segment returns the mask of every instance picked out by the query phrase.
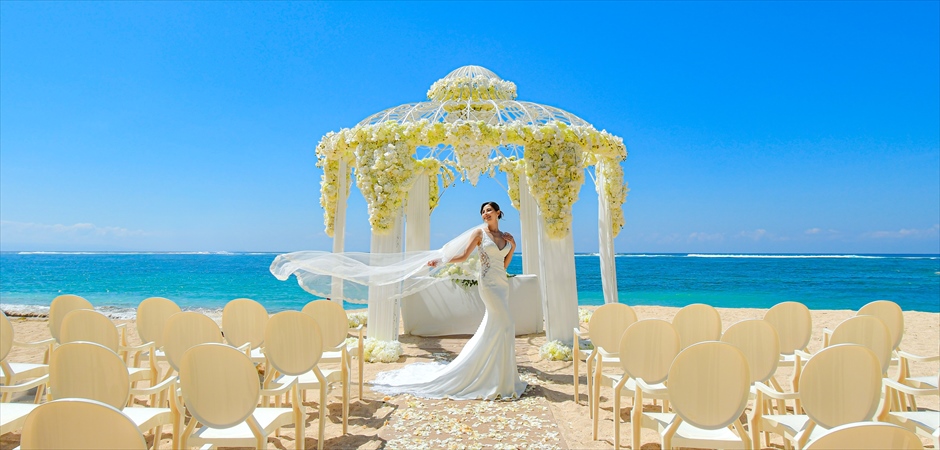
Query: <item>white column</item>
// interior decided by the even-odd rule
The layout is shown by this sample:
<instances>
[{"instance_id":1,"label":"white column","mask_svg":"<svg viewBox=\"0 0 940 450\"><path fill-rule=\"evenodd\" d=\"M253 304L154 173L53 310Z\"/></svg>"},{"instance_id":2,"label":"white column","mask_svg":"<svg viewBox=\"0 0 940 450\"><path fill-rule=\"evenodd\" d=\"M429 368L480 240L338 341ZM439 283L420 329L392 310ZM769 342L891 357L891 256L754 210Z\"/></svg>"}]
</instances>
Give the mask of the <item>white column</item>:
<instances>
[{"instance_id":1,"label":"white column","mask_svg":"<svg viewBox=\"0 0 940 450\"><path fill-rule=\"evenodd\" d=\"M616 270L614 240L609 205L604 187L606 182L602 171L595 170L596 174L596 190L598 194L598 225L600 265L605 304L618 302L618 294Z\"/></svg>"},{"instance_id":2,"label":"white column","mask_svg":"<svg viewBox=\"0 0 940 450\"><path fill-rule=\"evenodd\" d=\"M539 227L539 255L540 273L539 277L543 302L543 315L545 319L545 327L547 342L557 340L567 345L572 345L573 338L571 330L579 325L577 289L572 233L561 239L552 239L547 236L544 221L540 216L538 221Z\"/></svg>"},{"instance_id":3,"label":"white column","mask_svg":"<svg viewBox=\"0 0 940 450\"><path fill-rule=\"evenodd\" d=\"M342 253L344 250L344 242L347 202L347 184L349 181L349 171L345 161L340 159L339 168L337 203L335 208L334 223L333 253ZM332 282L332 300L342 306L343 302L343 279L333 277Z\"/></svg>"},{"instance_id":4,"label":"white column","mask_svg":"<svg viewBox=\"0 0 940 450\"><path fill-rule=\"evenodd\" d=\"M539 266L539 222L538 207L535 199L531 194L527 186L526 176L524 174L519 177L520 208L521 248L522 253L523 273L539 275L540 271Z\"/></svg>"},{"instance_id":5,"label":"white column","mask_svg":"<svg viewBox=\"0 0 940 450\"><path fill-rule=\"evenodd\" d=\"M381 286L377 287L373 286L369 288L368 319L368 336L383 341L396 341L398 337L400 317L400 299L389 300L389 298L400 293L401 287L400 283L395 285ZM402 249L402 213L399 212L394 225L389 233L379 235L372 233L370 251L374 253L400 253Z\"/></svg>"},{"instance_id":6,"label":"white column","mask_svg":"<svg viewBox=\"0 0 940 450\"><path fill-rule=\"evenodd\" d=\"M418 175L413 186L408 195L408 199L406 209L406 251L424 251L430 249L430 216L429 193L430 180L428 175L423 173Z\"/></svg>"}]
</instances>

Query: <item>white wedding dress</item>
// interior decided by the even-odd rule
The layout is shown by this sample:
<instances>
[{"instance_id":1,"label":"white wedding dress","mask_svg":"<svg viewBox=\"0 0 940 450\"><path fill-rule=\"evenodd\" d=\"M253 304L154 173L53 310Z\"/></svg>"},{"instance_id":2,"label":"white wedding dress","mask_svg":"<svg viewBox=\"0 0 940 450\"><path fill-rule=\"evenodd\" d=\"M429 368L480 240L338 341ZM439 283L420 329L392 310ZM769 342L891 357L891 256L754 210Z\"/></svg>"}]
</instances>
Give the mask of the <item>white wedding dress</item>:
<instances>
[{"instance_id":1,"label":"white wedding dress","mask_svg":"<svg viewBox=\"0 0 940 450\"><path fill-rule=\"evenodd\" d=\"M493 400L519 398L528 384L519 378L516 367L514 321L510 315L508 301L508 291L509 285L503 261L511 246L508 242L501 250L483 229L483 237L479 248L480 260L479 292L485 306L485 313L481 325L456 358L449 363L413 363L401 369L379 373L373 383L374 390L391 395L406 393L424 398L477 399Z\"/></svg>"}]
</instances>

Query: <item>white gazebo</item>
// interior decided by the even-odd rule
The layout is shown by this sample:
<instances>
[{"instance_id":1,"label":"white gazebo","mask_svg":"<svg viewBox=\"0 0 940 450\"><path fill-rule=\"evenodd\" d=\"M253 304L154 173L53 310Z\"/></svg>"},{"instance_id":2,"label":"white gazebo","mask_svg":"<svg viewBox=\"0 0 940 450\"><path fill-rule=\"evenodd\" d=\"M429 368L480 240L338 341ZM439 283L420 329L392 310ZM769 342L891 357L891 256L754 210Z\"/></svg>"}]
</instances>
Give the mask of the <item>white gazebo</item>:
<instances>
[{"instance_id":1,"label":"white gazebo","mask_svg":"<svg viewBox=\"0 0 940 450\"><path fill-rule=\"evenodd\" d=\"M577 294L571 219L572 207L588 172L595 183L598 200L599 251L605 302L618 302L613 240L624 224L622 207L627 193L621 163L627 155L621 138L595 128L580 118L558 108L516 100L516 86L482 67L465 65L433 84L427 94L429 101L402 105L374 114L353 127L326 134L317 146L318 167L322 167L321 204L325 211L326 233L334 238L333 252L344 251L345 214L351 173L367 204L372 232L371 253L428 250L430 245L430 216L440 196L440 185L449 186L458 177L475 185L481 175L495 176L497 171L504 172L512 205L520 211L523 273L538 275L547 339L571 343L571 328L578 326ZM400 301L379 301L395 295L395 286L369 289L368 336L383 341L395 341L399 337ZM335 280L331 299L344 300L342 281Z\"/></svg>"}]
</instances>

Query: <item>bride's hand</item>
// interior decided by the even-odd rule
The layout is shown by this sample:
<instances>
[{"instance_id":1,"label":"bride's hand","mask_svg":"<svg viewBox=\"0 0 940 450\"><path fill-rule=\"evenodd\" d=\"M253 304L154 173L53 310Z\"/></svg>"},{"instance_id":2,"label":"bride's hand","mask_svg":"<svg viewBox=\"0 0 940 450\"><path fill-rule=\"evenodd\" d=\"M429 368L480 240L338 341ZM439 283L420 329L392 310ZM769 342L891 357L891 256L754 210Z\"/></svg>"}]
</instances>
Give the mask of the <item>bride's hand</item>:
<instances>
[{"instance_id":1,"label":"bride's hand","mask_svg":"<svg viewBox=\"0 0 940 450\"><path fill-rule=\"evenodd\" d=\"M503 233L503 238L508 242L514 247L516 246L516 244L514 240L514 238L510 233L506 232L507 233Z\"/></svg>"},{"instance_id":2,"label":"bride's hand","mask_svg":"<svg viewBox=\"0 0 940 450\"><path fill-rule=\"evenodd\" d=\"M427 262L428 266L432 267L436 267L440 264L440 260L436 259L434 259Z\"/></svg>"}]
</instances>

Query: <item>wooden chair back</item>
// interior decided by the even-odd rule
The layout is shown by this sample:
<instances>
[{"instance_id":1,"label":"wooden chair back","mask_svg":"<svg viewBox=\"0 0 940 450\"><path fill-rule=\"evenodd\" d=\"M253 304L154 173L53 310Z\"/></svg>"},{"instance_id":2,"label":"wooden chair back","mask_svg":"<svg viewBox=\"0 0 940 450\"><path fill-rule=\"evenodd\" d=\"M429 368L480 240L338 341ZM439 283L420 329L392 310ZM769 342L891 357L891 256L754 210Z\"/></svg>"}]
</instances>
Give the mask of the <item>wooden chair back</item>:
<instances>
[{"instance_id":1,"label":"wooden chair back","mask_svg":"<svg viewBox=\"0 0 940 450\"><path fill-rule=\"evenodd\" d=\"M40 405L27 416L21 436L20 447L24 450L67 449L111 450L144 450L148 448L145 439L134 422L120 411L112 406L93 400L71 398L54 401Z\"/></svg>"},{"instance_id":2,"label":"wooden chair back","mask_svg":"<svg viewBox=\"0 0 940 450\"><path fill-rule=\"evenodd\" d=\"M308 303L303 307L302 312L307 314L314 318L319 325L322 338L322 347L325 349L333 349L342 345L347 337L349 329L349 322L345 311L338 303L327 300L317 300Z\"/></svg>"},{"instance_id":3,"label":"wooden chair back","mask_svg":"<svg viewBox=\"0 0 940 450\"><path fill-rule=\"evenodd\" d=\"M588 323L588 330L590 334L590 339L593 345L611 353L616 353L619 347L621 338L626 329L635 322L637 321L637 317L633 309L629 305L618 303L610 303L597 308L592 315Z\"/></svg>"},{"instance_id":4,"label":"wooden chair back","mask_svg":"<svg viewBox=\"0 0 940 450\"><path fill-rule=\"evenodd\" d=\"M890 342L893 350L898 348L903 337L904 329L904 320L902 310L899 305L892 301L888 300L876 300L865 305L857 311L857 315L871 315L877 317L883 321L890 334Z\"/></svg>"},{"instance_id":5,"label":"wooden chair back","mask_svg":"<svg viewBox=\"0 0 940 450\"><path fill-rule=\"evenodd\" d=\"M185 352L196 345L208 343L224 343L221 331L217 324L206 315L196 312L188 311L175 314L167 319L163 335L164 351L168 362L173 369L179 371L180 363Z\"/></svg>"},{"instance_id":6,"label":"wooden chair back","mask_svg":"<svg viewBox=\"0 0 940 450\"><path fill-rule=\"evenodd\" d=\"M890 363L891 355L893 349L889 330L881 319L875 316L865 315L859 315L845 320L837 326L829 340L830 345L845 344L855 344L862 345L873 351L878 359L882 374L886 372Z\"/></svg>"},{"instance_id":7,"label":"wooden chair back","mask_svg":"<svg viewBox=\"0 0 940 450\"><path fill-rule=\"evenodd\" d=\"M713 430L727 427L739 419L748 402L750 376L747 361L743 353L731 344L713 341L708 341L691 345L678 354L669 371L667 383L667 388L671 406L682 420L702 429Z\"/></svg>"},{"instance_id":8,"label":"wooden chair back","mask_svg":"<svg viewBox=\"0 0 940 450\"><path fill-rule=\"evenodd\" d=\"M801 303L792 301L777 303L765 313L764 319L772 325L777 333L779 341L780 354L787 355L793 355L796 350L805 350L812 337L812 319L809 309Z\"/></svg>"},{"instance_id":9,"label":"wooden chair back","mask_svg":"<svg viewBox=\"0 0 940 450\"><path fill-rule=\"evenodd\" d=\"M619 349L621 366L627 375L636 379L641 379L647 383L652 384L660 383L666 380L671 366L680 349L680 338L672 324L666 321L657 319L648 319L638 321L628 327L621 337Z\"/></svg>"},{"instance_id":10,"label":"wooden chair back","mask_svg":"<svg viewBox=\"0 0 940 450\"><path fill-rule=\"evenodd\" d=\"M57 343L61 343L60 337L61 323L66 315L70 312L77 309L94 309L93 305L87 300L79 296L70 294L57 296L50 304L48 323L50 333Z\"/></svg>"},{"instance_id":11,"label":"wooden chair back","mask_svg":"<svg viewBox=\"0 0 940 450\"><path fill-rule=\"evenodd\" d=\"M680 340L681 348L686 348L698 342L711 341L717 341L720 339L722 330L721 318L716 309L710 305L698 303L688 305L680 309L676 314L672 322L680 336Z\"/></svg>"},{"instance_id":12,"label":"wooden chair back","mask_svg":"<svg viewBox=\"0 0 940 450\"><path fill-rule=\"evenodd\" d=\"M298 376L308 372L314 368L321 358L323 350L323 341L321 337L321 328L317 321L307 313L294 311L284 311L271 317L265 331L265 340L266 344L265 353L272 366L281 373L291 376Z\"/></svg>"},{"instance_id":13,"label":"wooden chair back","mask_svg":"<svg viewBox=\"0 0 940 450\"><path fill-rule=\"evenodd\" d=\"M924 448L922 441L914 432L893 424L877 422L863 422L843 425L830 430L824 435L810 442L804 449L809 450L871 450L894 449L913 449L918 450Z\"/></svg>"},{"instance_id":14,"label":"wooden chair back","mask_svg":"<svg viewBox=\"0 0 940 450\"><path fill-rule=\"evenodd\" d=\"M78 309L70 312L62 319L59 342L62 344L79 341L93 342L104 346L114 352L119 351L120 337L117 328L111 320L101 312L88 309Z\"/></svg>"},{"instance_id":15,"label":"wooden chair back","mask_svg":"<svg viewBox=\"0 0 940 450\"><path fill-rule=\"evenodd\" d=\"M239 298L228 302L223 309L222 320L222 329L226 342L235 347L240 347L249 342L251 348L257 348L263 344L265 327L269 317L267 310L261 304L254 300L246 298Z\"/></svg>"},{"instance_id":16,"label":"wooden chair back","mask_svg":"<svg viewBox=\"0 0 940 450\"><path fill-rule=\"evenodd\" d=\"M138 334L143 343L153 342L156 348L162 348L163 344L163 335L165 323L170 316L181 312L181 308L173 301L162 297L151 297L142 301L138 306L136 316L136 322Z\"/></svg>"},{"instance_id":17,"label":"wooden chair back","mask_svg":"<svg viewBox=\"0 0 940 450\"><path fill-rule=\"evenodd\" d=\"M98 401L122 410L129 398L130 386L128 371L122 359L113 351L102 345L91 342L69 342L61 345L52 352L49 368L49 386L53 399L80 398Z\"/></svg>"},{"instance_id":18,"label":"wooden chair back","mask_svg":"<svg viewBox=\"0 0 940 450\"><path fill-rule=\"evenodd\" d=\"M854 344L840 344L828 347L815 354L807 363L800 376L800 397L804 411L816 424L828 429L855 422L872 421L879 403L882 383L882 373L878 358L868 347Z\"/></svg>"},{"instance_id":19,"label":"wooden chair back","mask_svg":"<svg viewBox=\"0 0 940 450\"><path fill-rule=\"evenodd\" d=\"M187 411L199 422L213 428L229 428L246 421L253 413L260 399L260 384L257 371L247 355L233 347L219 343L208 343L194 346L186 351L180 361L179 378L182 394Z\"/></svg>"},{"instance_id":20,"label":"wooden chair back","mask_svg":"<svg viewBox=\"0 0 940 450\"><path fill-rule=\"evenodd\" d=\"M749 384L766 381L774 375L779 361L780 350L779 341L775 329L768 321L759 319L751 319L738 322L729 327L722 336L721 341L733 345L743 353L747 360L751 379Z\"/></svg>"},{"instance_id":21,"label":"wooden chair back","mask_svg":"<svg viewBox=\"0 0 940 450\"><path fill-rule=\"evenodd\" d=\"M0 361L4 361L12 348L13 344L13 339L14 333L12 324L6 314L0 311Z\"/></svg>"}]
</instances>

